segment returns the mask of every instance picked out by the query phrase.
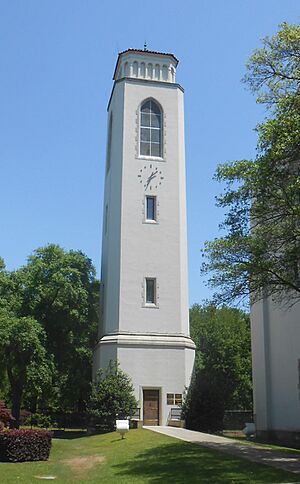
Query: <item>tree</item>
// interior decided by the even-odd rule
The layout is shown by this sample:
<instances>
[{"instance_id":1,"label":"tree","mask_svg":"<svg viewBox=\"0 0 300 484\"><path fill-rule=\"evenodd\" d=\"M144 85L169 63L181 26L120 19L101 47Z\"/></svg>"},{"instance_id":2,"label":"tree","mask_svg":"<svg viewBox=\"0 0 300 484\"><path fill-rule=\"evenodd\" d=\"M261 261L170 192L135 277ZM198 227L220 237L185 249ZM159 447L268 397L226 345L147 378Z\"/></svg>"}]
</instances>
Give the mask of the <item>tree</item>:
<instances>
[{"instance_id":1,"label":"tree","mask_svg":"<svg viewBox=\"0 0 300 484\"><path fill-rule=\"evenodd\" d=\"M97 336L99 305L99 282L95 276L95 270L90 259L80 251L67 251L56 245L50 243L47 247L38 249L29 257L27 265L15 271L10 272L6 271L3 262L0 268L0 306L16 318L31 318L38 322L46 335L44 342L49 361L53 358L54 369L53 378L53 383L40 391L41 387L37 380L38 376L42 382L44 369L41 365L36 373L34 365L30 366L22 398L35 413L37 405L63 409L76 409L80 411L85 409L85 403L89 397L92 374L92 352L96 342Z\"/></svg>"},{"instance_id":2,"label":"tree","mask_svg":"<svg viewBox=\"0 0 300 484\"><path fill-rule=\"evenodd\" d=\"M274 37L263 39L263 47L254 52L247 65L247 73L244 80L253 92L257 93L257 102L264 103L269 111L269 118L257 126L258 138L258 157L254 160L241 160L219 165L214 179L225 183L225 191L217 199L218 206L225 208L227 212L221 228L225 230L225 235L205 244L204 255L206 259L202 267L202 272L209 275L209 284L217 290L213 301L220 304L228 304L250 296L253 302L264 296L271 296L276 300L285 300L292 304L300 299L300 165L300 35L300 27L283 23Z\"/></svg>"},{"instance_id":3,"label":"tree","mask_svg":"<svg viewBox=\"0 0 300 484\"><path fill-rule=\"evenodd\" d=\"M120 369L118 362L112 360L107 368L98 370L95 380L92 385L92 390L88 409L90 414L99 424L103 430L113 430L117 418L124 418L131 417L135 412L138 405L133 393L134 389L130 377Z\"/></svg>"},{"instance_id":4,"label":"tree","mask_svg":"<svg viewBox=\"0 0 300 484\"><path fill-rule=\"evenodd\" d=\"M12 414L15 420L15 426L19 426L20 411L23 393L26 383L30 381L36 392L40 392L43 386L51 385L52 369L51 361L47 357L45 347L46 334L40 324L32 318L28 317L18 318L2 310L0 313L0 358L6 370L11 389L12 409Z\"/></svg>"},{"instance_id":5,"label":"tree","mask_svg":"<svg viewBox=\"0 0 300 484\"><path fill-rule=\"evenodd\" d=\"M28 264L20 270L18 275L22 286L22 305L20 310L23 315L31 315L41 323L47 335L47 349L49 354L53 354L57 371L56 385L59 389L59 403L61 408L73 408L76 401L78 411L83 410L90 388L92 365L92 351L96 342L98 323L99 284L95 276L95 270L90 259L79 251L66 251L57 245L49 244L48 246L36 250L33 255L29 257Z\"/></svg>"},{"instance_id":6,"label":"tree","mask_svg":"<svg viewBox=\"0 0 300 484\"><path fill-rule=\"evenodd\" d=\"M196 353L195 368L192 382L183 406L183 411L187 427L197 430L212 431L222 429L224 414L225 410L234 409L248 409L252 407L251 358L250 325L249 316L241 310L225 307L219 309L212 305L202 306L195 304L190 311L191 336L196 345Z\"/></svg>"}]
</instances>

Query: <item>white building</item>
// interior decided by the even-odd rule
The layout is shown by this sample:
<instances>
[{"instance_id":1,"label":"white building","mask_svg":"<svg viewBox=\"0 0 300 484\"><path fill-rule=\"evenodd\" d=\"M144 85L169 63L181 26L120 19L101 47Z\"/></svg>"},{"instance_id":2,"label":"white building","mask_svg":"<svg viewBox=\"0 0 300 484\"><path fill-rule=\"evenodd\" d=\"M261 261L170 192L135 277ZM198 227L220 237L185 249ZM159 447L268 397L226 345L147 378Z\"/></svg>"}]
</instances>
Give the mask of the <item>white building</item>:
<instances>
[{"instance_id":1,"label":"white building","mask_svg":"<svg viewBox=\"0 0 300 484\"><path fill-rule=\"evenodd\" d=\"M252 342L253 375L254 395L254 410L256 427L258 436L268 439L272 439L294 445L300 446L300 303L289 308L281 307L273 302L269 297L254 304L251 310Z\"/></svg>"},{"instance_id":2,"label":"white building","mask_svg":"<svg viewBox=\"0 0 300 484\"><path fill-rule=\"evenodd\" d=\"M106 367L110 360L118 359L121 367L132 379L140 408L140 419L144 424L163 425L168 424L171 408L180 405L185 388L189 385L194 361L194 344L189 336L186 218L186 197L183 88L175 82L177 59L171 54L129 49L119 54L114 75L114 84L108 107L108 130L102 251L103 313L99 335L100 339L94 354L94 371L101 367Z\"/></svg>"}]
</instances>

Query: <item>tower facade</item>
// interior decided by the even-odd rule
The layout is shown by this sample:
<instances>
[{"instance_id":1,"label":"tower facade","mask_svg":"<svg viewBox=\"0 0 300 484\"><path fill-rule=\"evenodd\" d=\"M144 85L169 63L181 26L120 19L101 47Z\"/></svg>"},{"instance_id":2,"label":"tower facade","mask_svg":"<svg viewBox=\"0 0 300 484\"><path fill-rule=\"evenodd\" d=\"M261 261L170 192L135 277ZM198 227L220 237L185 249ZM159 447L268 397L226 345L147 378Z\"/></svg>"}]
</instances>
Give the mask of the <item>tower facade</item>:
<instances>
[{"instance_id":1,"label":"tower facade","mask_svg":"<svg viewBox=\"0 0 300 484\"><path fill-rule=\"evenodd\" d=\"M288 299L281 303L273 301L271 297L267 297L252 305L251 312L252 354L254 401L254 413L257 435L267 440L279 441L287 445L299 447L300 435L300 351L299 347L300 335L299 315L300 311L300 303L289 305Z\"/></svg>"},{"instance_id":2,"label":"tower facade","mask_svg":"<svg viewBox=\"0 0 300 484\"><path fill-rule=\"evenodd\" d=\"M94 353L94 371L109 364L109 360L118 360L121 367L132 379L140 410L140 419L145 424L167 425L171 409L181 404L183 394L190 381L194 360L194 345L189 335L186 217L186 198L183 88L175 82L177 62L175 55L130 49L119 54L114 75L114 84L108 107L108 128L103 221L102 258L102 316L99 331L99 341Z\"/></svg>"}]
</instances>

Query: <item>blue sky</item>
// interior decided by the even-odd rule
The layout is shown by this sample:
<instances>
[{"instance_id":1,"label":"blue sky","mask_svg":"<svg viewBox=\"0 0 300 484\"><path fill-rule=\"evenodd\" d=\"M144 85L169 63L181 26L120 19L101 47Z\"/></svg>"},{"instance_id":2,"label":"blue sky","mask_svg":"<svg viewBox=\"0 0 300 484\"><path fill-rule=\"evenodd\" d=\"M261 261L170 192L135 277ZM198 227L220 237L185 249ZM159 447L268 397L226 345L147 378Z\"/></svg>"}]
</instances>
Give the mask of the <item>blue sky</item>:
<instances>
[{"instance_id":1,"label":"blue sky","mask_svg":"<svg viewBox=\"0 0 300 484\"><path fill-rule=\"evenodd\" d=\"M0 0L0 246L0 253L10 270L25 264L28 255L36 248L51 242L57 243L68 249L82 249L92 260L100 272L103 183L106 137L106 108L112 86L112 76L118 51L128 48L143 48L145 39L150 50L173 52L180 60L176 79L185 87L185 119L187 172L190 302L200 302L210 294L199 274L203 242L217 236L222 214L215 206L214 196L222 189L212 178L217 164L229 160L255 157L256 136L252 128L266 115L240 81L248 55L260 44L260 38L276 32L278 24L284 21L295 23L299 21L300 7L299 0L171 0L158 1L56 0Z\"/></svg>"}]
</instances>

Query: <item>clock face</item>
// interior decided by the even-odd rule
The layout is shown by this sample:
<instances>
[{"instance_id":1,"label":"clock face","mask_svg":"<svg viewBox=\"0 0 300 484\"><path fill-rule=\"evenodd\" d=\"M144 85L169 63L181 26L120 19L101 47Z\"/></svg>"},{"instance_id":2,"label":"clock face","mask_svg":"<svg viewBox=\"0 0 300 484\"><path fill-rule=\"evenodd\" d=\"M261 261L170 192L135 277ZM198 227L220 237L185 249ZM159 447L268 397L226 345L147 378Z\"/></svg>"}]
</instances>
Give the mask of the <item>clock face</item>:
<instances>
[{"instance_id":1,"label":"clock face","mask_svg":"<svg viewBox=\"0 0 300 484\"><path fill-rule=\"evenodd\" d=\"M140 168L137 176L140 183L141 184L142 184L145 191L151 191L151 190L159 188L162 184L164 178L162 170L156 167L152 164L148 165L145 165Z\"/></svg>"}]
</instances>

